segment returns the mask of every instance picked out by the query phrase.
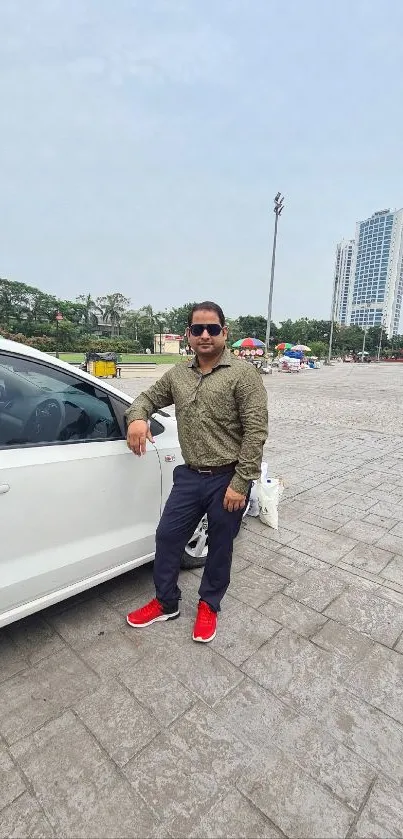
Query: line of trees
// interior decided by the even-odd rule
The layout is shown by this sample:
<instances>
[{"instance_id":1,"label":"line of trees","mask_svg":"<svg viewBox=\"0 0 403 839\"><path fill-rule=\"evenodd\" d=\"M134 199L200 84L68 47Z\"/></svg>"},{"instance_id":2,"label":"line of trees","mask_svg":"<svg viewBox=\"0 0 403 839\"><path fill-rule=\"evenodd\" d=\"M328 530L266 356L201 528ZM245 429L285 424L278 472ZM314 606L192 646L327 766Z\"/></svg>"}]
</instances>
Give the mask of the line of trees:
<instances>
[{"instance_id":1,"label":"line of trees","mask_svg":"<svg viewBox=\"0 0 403 839\"><path fill-rule=\"evenodd\" d=\"M129 298L118 292L93 298L91 294L82 294L74 301L60 299L28 285L0 278L0 334L50 352L54 350L83 352L89 350L127 352L142 352L148 348L154 351L154 335L163 332L184 335L191 303L162 311L155 311L151 305L133 309ZM317 356L321 357L327 354L330 331L330 321L301 318L295 321L289 319L271 326L271 343L273 347L281 341L307 344ZM264 342L266 331L266 319L260 315L244 315L228 320L230 343L244 337L256 337ZM333 343L334 354L358 353L361 349L363 340L363 330L359 326L343 327L335 325ZM397 336L391 342L382 334L382 350L384 355L397 354L403 345L403 336ZM380 327L368 329L366 347L370 354L376 354L380 338ZM63 320L55 320L58 313L62 314Z\"/></svg>"}]
</instances>

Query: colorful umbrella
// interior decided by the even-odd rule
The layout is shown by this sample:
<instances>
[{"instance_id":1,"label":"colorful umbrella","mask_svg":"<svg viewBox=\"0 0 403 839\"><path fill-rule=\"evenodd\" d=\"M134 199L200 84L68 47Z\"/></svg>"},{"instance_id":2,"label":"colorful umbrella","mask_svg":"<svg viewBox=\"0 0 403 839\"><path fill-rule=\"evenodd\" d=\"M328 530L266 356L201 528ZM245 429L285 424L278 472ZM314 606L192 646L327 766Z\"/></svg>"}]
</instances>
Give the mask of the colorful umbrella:
<instances>
[{"instance_id":1,"label":"colorful umbrella","mask_svg":"<svg viewBox=\"0 0 403 839\"><path fill-rule=\"evenodd\" d=\"M252 348L263 347L266 345L258 339L254 338L246 337L248 338L240 339L232 344L232 348Z\"/></svg>"},{"instance_id":2,"label":"colorful umbrella","mask_svg":"<svg viewBox=\"0 0 403 839\"><path fill-rule=\"evenodd\" d=\"M276 350L280 350L291 349L292 345L291 343L283 342L281 343L279 343L275 348Z\"/></svg>"},{"instance_id":3,"label":"colorful umbrella","mask_svg":"<svg viewBox=\"0 0 403 839\"><path fill-rule=\"evenodd\" d=\"M311 350L308 346L300 344L296 344L298 345L295 345L291 348L295 351L306 352L311 352Z\"/></svg>"}]
</instances>

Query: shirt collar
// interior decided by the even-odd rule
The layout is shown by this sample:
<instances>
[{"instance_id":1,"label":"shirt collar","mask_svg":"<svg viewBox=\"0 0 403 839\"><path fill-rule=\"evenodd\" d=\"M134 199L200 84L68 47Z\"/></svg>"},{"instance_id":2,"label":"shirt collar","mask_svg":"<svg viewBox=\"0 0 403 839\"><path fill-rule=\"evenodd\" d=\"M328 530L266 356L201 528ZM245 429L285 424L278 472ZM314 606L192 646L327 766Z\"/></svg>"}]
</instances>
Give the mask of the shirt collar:
<instances>
[{"instance_id":1,"label":"shirt collar","mask_svg":"<svg viewBox=\"0 0 403 839\"><path fill-rule=\"evenodd\" d=\"M231 366L231 362L232 358L230 350L226 347L225 347L222 354L212 369L215 369L219 367L227 366L227 367ZM193 359L188 363L188 367L196 369L198 365L197 355L195 355Z\"/></svg>"}]
</instances>

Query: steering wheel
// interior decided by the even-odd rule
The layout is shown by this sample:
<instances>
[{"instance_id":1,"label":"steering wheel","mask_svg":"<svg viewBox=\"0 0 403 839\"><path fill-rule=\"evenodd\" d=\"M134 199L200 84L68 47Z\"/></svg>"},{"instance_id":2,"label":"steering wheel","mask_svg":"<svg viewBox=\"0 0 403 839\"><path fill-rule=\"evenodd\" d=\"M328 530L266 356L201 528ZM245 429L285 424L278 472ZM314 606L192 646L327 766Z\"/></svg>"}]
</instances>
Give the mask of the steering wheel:
<instances>
[{"instance_id":1,"label":"steering wheel","mask_svg":"<svg viewBox=\"0 0 403 839\"><path fill-rule=\"evenodd\" d=\"M65 420L65 408L64 403L54 397L43 400L37 404L26 422L21 435L22 439L27 439L30 443L53 442L58 442L60 432Z\"/></svg>"}]
</instances>

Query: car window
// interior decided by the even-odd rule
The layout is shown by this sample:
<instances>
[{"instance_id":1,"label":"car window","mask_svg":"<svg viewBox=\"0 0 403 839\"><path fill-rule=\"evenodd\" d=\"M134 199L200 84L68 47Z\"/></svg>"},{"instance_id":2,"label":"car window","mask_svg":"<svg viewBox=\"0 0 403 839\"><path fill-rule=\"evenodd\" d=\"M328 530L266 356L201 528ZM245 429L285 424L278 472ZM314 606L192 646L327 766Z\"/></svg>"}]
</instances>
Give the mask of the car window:
<instances>
[{"instance_id":1,"label":"car window","mask_svg":"<svg viewBox=\"0 0 403 839\"><path fill-rule=\"evenodd\" d=\"M121 439L123 435L109 396L90 382L82 380L63 370L30 358L0 353L0 448L12 446L26 446Z\"/></svg>"}]
</instances>

